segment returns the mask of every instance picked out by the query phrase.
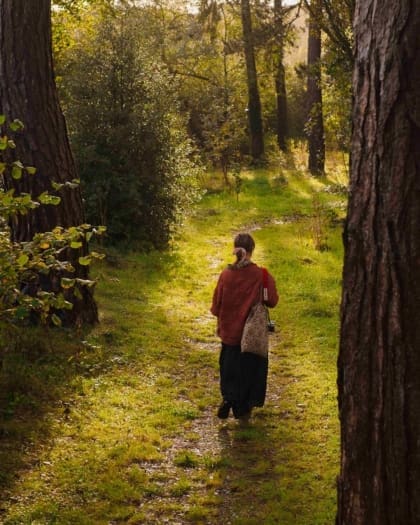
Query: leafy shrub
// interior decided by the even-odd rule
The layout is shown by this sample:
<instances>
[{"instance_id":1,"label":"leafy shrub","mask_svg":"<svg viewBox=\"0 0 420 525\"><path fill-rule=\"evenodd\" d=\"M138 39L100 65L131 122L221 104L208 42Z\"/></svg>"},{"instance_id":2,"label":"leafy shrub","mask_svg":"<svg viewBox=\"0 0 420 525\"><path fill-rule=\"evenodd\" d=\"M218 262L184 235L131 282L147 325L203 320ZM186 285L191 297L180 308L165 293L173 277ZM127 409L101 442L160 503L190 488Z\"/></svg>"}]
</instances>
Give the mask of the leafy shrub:
<instances>
[{"instance_id":1,"label":"leafy shrub","mask_svg":"<svg viewBox=\"0 0 420 525\"><path fill-rule=\"evenodd\" d=\"M19 161L7 162L0 156L0 322L22 320L30 317L44 323L51 322L57 325L61 324L60 312L73 308L68 296L70 288L77 296L79 286L92 286L95 282L71 277L75 269L65 256L71 250L79 249L83 243L88 242L93 234L102 232L103 228L96 229L87 224L68 228L56 227L52 231L36 234L30 242L12 242L8 222L17 214L26 214L41 205L58 205L61 197L45 192L35 198L25 192L16 196L13 189L6 192L3 182L3 177L8 176L19 180L25 173L36 177L36 167L25 166ZM0 152L4 154L6 150L16 148L13 140L5 133L0 133ZM89 256L79 257L79 264L88 265L92 257L101 257L93 251ZM23 128L23 124L17 120L9 124L11 131ZM0 126L6 129L6 118L0 114ZM53 189L59 190L64 185L56 184ZM74 185L78 183L74 181L69 185Z\"/></svg>"},{"instance_id":2,"label":"leafy shrub","mask_svg":"<svg viewBox=\"0 0 420 525\"><path fill-rule=\"evenodd\" d=\"M151 59L144 50L135 22L137 11L121 8L92 18L92 23L78 32L73 45L62 59L61 93L82 183L88 219L92 222L106 225L110 241L162 248L167 245L174 227L197 195L196 177L197 173L193 149L184 130L185 126L177 114L177 102L173 88L174 80L159 63Z\"/></svg>"}]
</instances>

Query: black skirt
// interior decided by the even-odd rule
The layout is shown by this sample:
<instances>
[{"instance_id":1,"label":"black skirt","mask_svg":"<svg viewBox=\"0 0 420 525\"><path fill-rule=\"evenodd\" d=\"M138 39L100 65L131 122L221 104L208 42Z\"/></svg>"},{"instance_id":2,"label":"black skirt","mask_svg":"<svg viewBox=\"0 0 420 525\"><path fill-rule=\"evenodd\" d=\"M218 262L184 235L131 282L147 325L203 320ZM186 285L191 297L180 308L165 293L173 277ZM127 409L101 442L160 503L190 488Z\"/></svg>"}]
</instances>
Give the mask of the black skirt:
<instances>
[{"instance_id":1,"label":"black skirt","mask_svg":"<svg viewBox=\"0 0 420 525\"><path fill-rule=\"evenodd\" d=\"M232 404L233 412L235 417L240 417L249 412L254 406L261 407L264 405L266 393L268 365L268 359L249 353L241 353L241 346L232 346L222 343L222 347L219 360L221 393L224 400Z\"/></svg>"}]
</instances>

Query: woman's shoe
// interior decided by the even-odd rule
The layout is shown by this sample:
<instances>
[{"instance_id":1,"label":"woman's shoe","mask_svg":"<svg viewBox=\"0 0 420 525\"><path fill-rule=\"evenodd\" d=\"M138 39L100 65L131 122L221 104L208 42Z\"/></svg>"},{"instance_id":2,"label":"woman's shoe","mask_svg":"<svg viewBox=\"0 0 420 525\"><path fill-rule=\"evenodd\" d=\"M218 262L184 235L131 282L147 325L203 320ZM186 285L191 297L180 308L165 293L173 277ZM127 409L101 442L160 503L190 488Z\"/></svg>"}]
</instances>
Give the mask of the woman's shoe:
<instances>
[{"instance_id":1,"label":"woman's shoe","mask_svg":"<svg viewBox=\"0 0 420 525\"><path fill-rule=\"evenodd\" d=\"M231 403L227 401L223 401L219 407L219 408L217 412L217 417L220 419L226 419L228 418L231 407Z\"/></svg>"}]
</instances>

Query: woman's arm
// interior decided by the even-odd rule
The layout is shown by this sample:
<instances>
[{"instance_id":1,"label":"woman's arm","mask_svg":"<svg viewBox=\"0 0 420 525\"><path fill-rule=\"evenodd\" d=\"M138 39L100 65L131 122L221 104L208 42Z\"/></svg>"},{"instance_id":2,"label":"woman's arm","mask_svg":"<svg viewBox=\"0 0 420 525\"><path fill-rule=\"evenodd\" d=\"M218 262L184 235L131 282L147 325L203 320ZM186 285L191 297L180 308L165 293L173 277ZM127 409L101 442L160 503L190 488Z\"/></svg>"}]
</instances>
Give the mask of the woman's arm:
<instances>
[{"instance_id":1,"label":"woman's arm","mask_svg":"<svg viewBox=\"0 0 420 525\"><path fill-rule=\"evenodd\" d=\"M274 278L270 275L272 274L268 273L268 298L265 302L266 305L270 307L275 307L278 302L279 298L278 293L276 288L276 284Z\"/></svg>"},{"instance_id":2,"label":"woman's arm","mask_svg":"<svg viewBox=\"0 0 420 525\"><path fill-rule=\"evenodd\" d=\"M222 295L222 273L219 277L217 285L214 291L213 296L212 304L210 309L211 313L217 317L218 317L220 311Z\"/></svg>"}]
</instances>

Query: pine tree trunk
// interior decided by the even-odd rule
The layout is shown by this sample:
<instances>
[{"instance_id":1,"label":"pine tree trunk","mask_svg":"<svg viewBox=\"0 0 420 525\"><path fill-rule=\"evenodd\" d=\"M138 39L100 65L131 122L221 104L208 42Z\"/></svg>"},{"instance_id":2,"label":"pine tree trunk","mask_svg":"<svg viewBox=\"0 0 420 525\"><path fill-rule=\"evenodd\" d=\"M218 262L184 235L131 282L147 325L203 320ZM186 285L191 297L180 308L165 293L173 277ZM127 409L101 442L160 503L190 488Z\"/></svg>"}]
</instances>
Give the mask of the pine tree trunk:
<instances>
[{"instance_id":1,"label":"pine tree trunk","mask_svg":"<svg viewBox=\"0 0 420 525\"><path fill-rule=\"evenodd\" d=\"M350 198L348 215L344 237L345 247L340 347L338 365L339 406L341 425L341 471L338 487L338 525L419 525L420 518L420 192L420 3L407 0L383 0L380 5L375 0L357 0L355 16L355 34L356 48Z\"/></svg>"},{"instance_id":2,"label":"pine tree trunk","mask_svg":"<svg viewBox=\"0 0 420 525\"><path fill-rule=\"evenodd\" d=\"M251 146L251 153L253 160L258 160L264 155L264 144L260 97L259 92L256 67L252 26L251 13L249 0L241 0L241 10L244 46L244 51L246 64L248 95L248 116Z\"/></svg>"},{"instance_id":3,"label":"pine tree trunk","mask_svg":"<svg viewBox=\"0 0 420 525\"><path fill-rule=\"evenodd\" d=\"M308 111L307 129L309 154L308 161L308 168L312 175L323 175L325 167L325 150L322 99L321 78L321 30L316 18L321 15L321 5L320 0L311 1L311 8L309 21L308 38L308 76L307 89Z\"/></svg>"},{"instance_id":4,"label":"pine tree trunk","mask_svg":"<svg viewBox=\"0 0 420 525\"><path fill-rule=\"evenodd\" d=\"M5 183L10 187L14 187L16 194L27 192L35 197L44 191L51 190L51 181L63 183L77 178L77 172L68 139L65 121L59 104L52 63L50 0L0 0L0 112L10 120L17 118L23 121L25 127L24 131L17 141L17 156L26 165L35 166L38 173L34 176L24 175L23 180L16 181L10 178ZM44 205L23 216L18 216L12 225L12 236L15 241L28 241L38 232L49 231L58 226L67 227L82 224L84 219L80 190L65 190L60 192L61 202L58 206ZM74 307L70 315L70 323L86 322L91 323L97 321L97 309L90 290L84 286L81 290L83 299L74 299ZM78 264L76 259L76 277L87 278L88 270Z\"/></svg>"},{"instance_id":5,"label":"pine tree trunk","mask_svg":"<svg viewBox=\"0 0 420 525\"><path fill-rule=\"evenodd\" d=\"M276 44L275 71L276 105L277 129L277 140L279 148L283 151L287 152L288 121L287 112L287 103L284 58L284 35L283 12L282 0L275 0L274 5L275 26L276 34Z\"/></svg>"}]
</instances>

